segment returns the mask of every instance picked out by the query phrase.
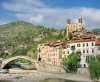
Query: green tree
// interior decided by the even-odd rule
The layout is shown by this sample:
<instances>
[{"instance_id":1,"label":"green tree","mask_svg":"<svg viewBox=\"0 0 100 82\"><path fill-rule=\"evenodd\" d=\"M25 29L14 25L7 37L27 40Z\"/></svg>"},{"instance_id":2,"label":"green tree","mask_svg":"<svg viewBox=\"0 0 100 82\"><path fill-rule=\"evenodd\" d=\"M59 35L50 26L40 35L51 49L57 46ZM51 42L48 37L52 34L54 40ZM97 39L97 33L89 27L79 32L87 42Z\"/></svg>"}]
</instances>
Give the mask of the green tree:
<instances>
[{"instance_id":1,"label":"green tree","mask_svg":"<svg viewBox=\"0 0 100 82\"><path fill-rule=\"evenodd\" d=\"M38 54L37 49L37 45L39 44L33 44L32 47L27 53L28 56L33 58L36 59L37 57L37 52Z\"/></svg>"},{"instance_id":2,"label":"green tree","mask_svg":"<svg viewBox=\"0 0 100 82\"><path fill-rule=\"evenodd\" d=\"M30 48L19 47L21 48L17 48L14 52L14 54L13 52L11 56L22 55L26 55L29 49Z\"/></svg>"},{"instance_id":3,"label":"green tree","mask_svg":"<svg viewBox=\"0 0 100 82\"><path fill-rule=\"evenodd\" d=\"M80 55L75 53L71 53L68 57L64 57L63 60L64 70L65 68L66 72L77 72L77 70L80 58Z\"/></svg>"},{"instance_id":4,"label":"green tree","mask_svg":"<svg viewBox=\"0 0 100 82\"><path fill-rule=\"evenodd\" d=\"M88 61L90 74L92 80L97 81L100 77L100 60L97 59L99 59L97 55L97 57L94 56L93 58L93 56L89 58L92 58L88 60L90 61Z\"/></svg>"}]
</instances>

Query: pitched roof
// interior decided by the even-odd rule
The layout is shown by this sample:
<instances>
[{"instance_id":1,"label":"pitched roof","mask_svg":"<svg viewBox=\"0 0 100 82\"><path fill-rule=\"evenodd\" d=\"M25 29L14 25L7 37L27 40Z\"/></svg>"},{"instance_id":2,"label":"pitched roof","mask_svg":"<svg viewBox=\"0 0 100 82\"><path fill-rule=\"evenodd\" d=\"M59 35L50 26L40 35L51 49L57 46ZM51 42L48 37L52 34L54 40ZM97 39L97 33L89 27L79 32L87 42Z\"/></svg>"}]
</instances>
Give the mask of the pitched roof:
<instances>
[{"instance_id":1,"label":"pitched roof","mask_svg":"<svg viewBox=\"0 0 100 82\"><path fill-rule=\"evenodd\" d=\"M55 47L58 46L64 46L72 43L76 43L87 42L96 41L96 37L95 36L91 34L92 35L84 35L79 38L73 39L74 40L61 41L62 40L54 41L50 41L44 44L46 45ZM100 41L98 42L97 40L97 45Z\"/></svg>"},{"instance_id":2,"label":"pitched roof","mask_svg":"<svg viewBox=\"0 0 100 82\"><path fill-rule=\"evenodd\" d=\"M50 41L44 45L52 46L56 47L57 46L63 45L63 41L57 40L59 41Z\"/></svg>"}]
</instances>

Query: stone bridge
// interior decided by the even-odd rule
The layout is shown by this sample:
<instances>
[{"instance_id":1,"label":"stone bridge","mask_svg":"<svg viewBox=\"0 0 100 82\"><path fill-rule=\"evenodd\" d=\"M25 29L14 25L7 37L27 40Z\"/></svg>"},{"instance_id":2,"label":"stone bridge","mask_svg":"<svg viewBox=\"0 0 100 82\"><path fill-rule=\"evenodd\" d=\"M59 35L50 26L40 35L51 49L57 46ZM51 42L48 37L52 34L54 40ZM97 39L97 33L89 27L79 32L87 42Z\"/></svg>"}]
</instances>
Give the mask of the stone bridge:
<instances>
[{"instance_id":1,"label":"stone bridge","mask_svg":"<svg viewBox=\"0 0 100 82\"><path fill-rule=\"evenodd\" d=\"M52 65L47 63L41 62L39 62L30 57L26 56L14 56L16 57L12 57L7 59L3 59L1 64L0 67L2 69L8 64L13 61L17 59L24 59L30 61L35 68L40 71L53 72L65 72L63 68L59 66Z\"/></svg>"},{"instance_id":2,"label":"stone bridge","mask_svg":"<svg viewBox=\"0 0 100 82\"><path fill-rule=\"evenodd\" d=\"M26 56L14 56L16 57L6 58L8 59L3 59L0 67L2 69L8 64L13 61L17 59L24 59L30 61L35 68L40 71L41 69L41 71L54 72L65 72L63 68L59 66L52 65L47 63L41 62L39 62L30 57Z\"/></svg>"},{"instance_id":3,"label":"stone bridge","mask_svg":"<svg viewBox=\"0 0 100 82\"><path fill-rule=\"evenodd\" d=\"M8 64L8 63L17 59L25 59L29 61L33 64L35 65L36 64L36 60L33 59L33 58L26 56L14 56L16 57L12 57L7 59L2 60L1 66L0 67L3 68L4 68L4 66Z\"/></svg>"}]
</instances>

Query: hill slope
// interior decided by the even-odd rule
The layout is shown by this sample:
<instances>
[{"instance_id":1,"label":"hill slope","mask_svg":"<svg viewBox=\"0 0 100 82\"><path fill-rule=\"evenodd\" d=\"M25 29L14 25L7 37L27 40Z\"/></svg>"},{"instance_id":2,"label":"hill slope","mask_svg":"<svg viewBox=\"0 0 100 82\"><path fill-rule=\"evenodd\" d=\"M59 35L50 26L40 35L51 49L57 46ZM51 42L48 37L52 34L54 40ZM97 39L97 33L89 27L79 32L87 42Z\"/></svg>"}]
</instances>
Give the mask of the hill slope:
<instances>
[{"instance_id":1,"label":"hill slope","mask_svg":"<svg viewBox=\"0 0 100 82\"><path fill-rule=\"evenodd\" d=\"M1 25L0 28L0 57L6 58L9 57L17 55L23 55L36 56L36 48L38 43L42 43L49 40L56 40L60 38L58 36L60 32L61 35L62 30L52 29L54 28L47 28L43 26L36 26L30 23L25 22L21 21L15 21L17 22L8 23L10 24ZM29 54L28 53L27 55L28 51L30 51ZM61 36L60 37L61 39Z\"/></svg>"},{"instance_id":2,"label":"hill slope","mask_svg":"<svg viewBox=\"0 0 100 82\"><path fill-rule=\"evenodd\" d=\"M100 32L100 28L96 28L91 31L95 32Z\"/></svg>"}]
</instances>

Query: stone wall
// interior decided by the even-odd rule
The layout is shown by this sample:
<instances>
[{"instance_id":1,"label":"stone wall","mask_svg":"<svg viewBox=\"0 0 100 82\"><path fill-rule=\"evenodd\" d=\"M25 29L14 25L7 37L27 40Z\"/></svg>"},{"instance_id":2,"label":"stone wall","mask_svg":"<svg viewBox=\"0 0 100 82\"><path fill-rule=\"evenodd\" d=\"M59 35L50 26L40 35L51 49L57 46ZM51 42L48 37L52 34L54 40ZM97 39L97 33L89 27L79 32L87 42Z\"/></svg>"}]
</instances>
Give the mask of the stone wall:
<instances>
[{"instance_id":1,"label":"stone wall","mask_svg":"<svg viewBox=\"0 0 100 82\"><path fill-rule=\"evenodd\" d=\"M50 64L42 63L38 63L36 67L37 67L37 70L42 71L48 72L59 73L65 73L65 69L64 71L63 67L59 66L52 65Z\"/></svg>"},{"instance_id":2,"label":"stone wall","mask_svg":"<svg viewBox=\"0 0 100 82\"><path fill-rule=\"evenodd\" d=\"M89 72L88 68L78 68L77 74L85 75L89 75Z\"/></svg>"}]
</instances>

